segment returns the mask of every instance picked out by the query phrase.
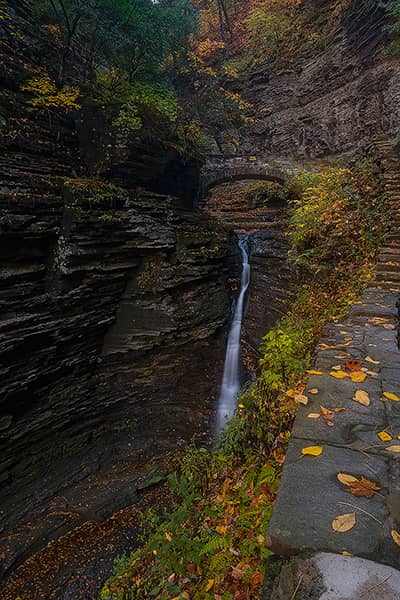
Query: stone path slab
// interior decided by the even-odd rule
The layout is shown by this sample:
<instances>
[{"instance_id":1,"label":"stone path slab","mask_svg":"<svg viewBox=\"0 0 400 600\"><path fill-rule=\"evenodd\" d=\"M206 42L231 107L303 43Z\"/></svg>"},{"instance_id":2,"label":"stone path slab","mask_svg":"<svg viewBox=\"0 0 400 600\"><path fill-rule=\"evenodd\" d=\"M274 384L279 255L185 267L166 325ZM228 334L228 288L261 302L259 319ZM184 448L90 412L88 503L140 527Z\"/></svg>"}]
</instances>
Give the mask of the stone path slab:
<instances>
[{"instance_id":1,"label":"stone path slab","mask_svg":"<svg viewBox=\"0 0 400 600\"><path fill-rule=\"evenodd\" d=\"M275 583L272 593L273 600L291 600L296 589L295 600L400 600L400 572L390 567L355 557L344 557L339 555L327 553L319 553L311 557L303 559L296 559L284 566L279 577Z\"/></svg>"},{"instance_id":2,"label":"stone path slab","mask_svg":"<svg viewBox=\"0 0 400 600\"><path fill-rule=\"evenodd\" d=\"M318 344L313 369L322 373L310 375L305 392L309 399L308 406L301 406L297 415L278 493L268 531L270 548L279 555L288 556L303 551L327 551L339 554L345 552L400 568L400 547L393 541L392 530L400 531L400 453L389 450L390 446L400 446L400 400L400 355L398 343L398 304L400 292L400 193L400 161L389 156L384 163L385 169L386 192L391 206L391 225L378 259L374 280L351 309L343 322L329 324ZM339 472L348 473L358 478L362 476L376 483L381 489L371 498L353 496L337 477ZM331 375L339 369L346 372L345 363L349 358L359 361L367 377L362 383L353 382L349 376L339 380ZM345 533L338 533L331 527L335 516L352 512L356 514L356 525ZM312 419L307 415L320 412L320 406L330 409L345 409L341 412L335 412L330 424L324 418ZM353 400L357 389L368 393L370 404L365 406ZM302 456L302 449L309 446L322 446L321 456ZM392 438L384 443L377 435L384 431ZM385 397L384 392L396 395L393 399ZM315 395L308 393L313 387L319 391ZM400 585L396 598L400 598Z\"/></svg>"}]
</instances>

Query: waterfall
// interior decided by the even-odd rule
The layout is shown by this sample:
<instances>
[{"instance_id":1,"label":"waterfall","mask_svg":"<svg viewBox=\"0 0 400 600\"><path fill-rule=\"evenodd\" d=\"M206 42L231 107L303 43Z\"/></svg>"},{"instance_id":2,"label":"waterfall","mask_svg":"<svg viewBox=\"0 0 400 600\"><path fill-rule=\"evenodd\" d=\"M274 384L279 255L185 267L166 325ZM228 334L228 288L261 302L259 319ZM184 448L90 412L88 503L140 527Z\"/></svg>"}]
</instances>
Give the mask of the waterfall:
<instances>
[{"instance_id":1,"label":"waterfall","mask_svg":"<svg viewBox=\"0 0 400 600\"><path fill-rule=\"evenodd\" d=\"M240 365L240 342L243 314L245 296L250 282L250 266L249 262L247 237L243 237L238 241L242 256L242 269L240 293L235 308L234 314L229 333L220 395L218 399L216 421L216 433L221 432L224 428L227 420L233 416L236 409L237 397L240 387L239 367Z\"/></svg>"}]
</instances>

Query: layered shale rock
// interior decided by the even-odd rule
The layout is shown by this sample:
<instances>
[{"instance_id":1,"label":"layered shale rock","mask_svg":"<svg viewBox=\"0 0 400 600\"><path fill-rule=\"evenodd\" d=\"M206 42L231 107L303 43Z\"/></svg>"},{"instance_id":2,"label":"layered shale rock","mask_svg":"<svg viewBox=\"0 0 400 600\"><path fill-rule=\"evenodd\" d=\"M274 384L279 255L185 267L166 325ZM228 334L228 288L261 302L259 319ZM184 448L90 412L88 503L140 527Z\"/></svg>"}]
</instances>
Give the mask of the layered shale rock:
<instances>
[{"instance_id":1,"label":"layered shale rock","mask_svg":"<svg viewBox=\"0 0 400 600\"><path fill-rule=\"evenodd\" d=\"M107 166L99 180L92 173L98 169L104 146L91 147L96 119L83 110L76 121L66 116L50 116L32 109L20 87L42 61L39 27L31 15L31 2L24 0L12 9L12 18L2 18L0 82L3 91L0 101L0 263L0 401L1 561L4 574L50 539L87 520L100 519L134 501L145 484L150 462L201 430L205 414L210 406L223 363L223 330L229 311L228 273L235 258L230 233L188 209L193 201L189 185L180 185L187 176L177 158L155 146L129 148L123 162ZM180 198L138 188L138 184L171 190L174 183Z\"/></svg>"},{"instance_id":2,"label":"layered shale rock","mask_svg":"<svg viewBox=\"0 0 400 600\"><path fill-rule=\"evenodd\" d=\"M332 23L322 48L312 52L309 58L305 57L295 65L278 69L273 64L265 63L238 82L237 87L255 107L255 122L241 139L240 145L226 144L223 151L228 154L284 157L312 159L335 154L341 154L365 147L372 139L384 135L390 137L396 136L400 115L400 71L399 60L387 53L388 43L384 8L374 0L353 0L341 21ZM307 4L323 18L325 6L332 3L322 0L310 0Z\"/></svg>"}]
</instances>

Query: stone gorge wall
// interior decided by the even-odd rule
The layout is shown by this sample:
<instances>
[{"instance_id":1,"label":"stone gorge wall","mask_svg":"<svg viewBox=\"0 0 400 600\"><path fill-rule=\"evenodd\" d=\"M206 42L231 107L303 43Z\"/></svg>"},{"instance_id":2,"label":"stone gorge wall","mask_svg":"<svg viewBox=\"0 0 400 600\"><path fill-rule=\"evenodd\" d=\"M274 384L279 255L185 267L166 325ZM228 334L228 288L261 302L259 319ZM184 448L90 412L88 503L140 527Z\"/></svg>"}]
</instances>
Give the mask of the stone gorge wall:
<instances>
[{"instance_id":1,"label":"stone gorge wall","mask_svg":"<svg viewBox=\"0 0 400 600\"><path fill-rule=\"evenodd\" d=\"M147 468L150 458L161 455L200 428L222 370L223 342L220 335L229 313L228 274L235 257L230 234L202 217L181 208L182 202L162 194L137 189L144 153L109 171L121 183L128 172L124 188L89 177L91 165L86 166L73 119L50 119L30 110L20 87L41 60L37 42L41 35L30 13L31 2L25 0L13 8L13 19L2 21L6 33L1 38L0 85L3 91L0 100L0 233L0 373L0 480L1 484L0 523L2 572L9 570L47 540L86 519L99 518L135 500L137 481ZM154 166L154 155L160 149L148 148L149 165L141 182L160 174L168 170L168 161L160 154L159 172Z\"/></svg>"},{"instance_id":2,"label":"stone gorge wall","mask_svg":"<svg viewBox=\"0 0 400 600\"><path fill-rule=\"evenodd\" d=\"M385 136L392 137L398 133L400 118L400 65L398 60L387 54L387 36L383 9L376 0L353 0L344 22L333 33L326 46L297 67L279 70L266 63L238 83L240 90L255 107L256 122L242 138L239 146L226 144L223 151L228 154L286 157L311 159L348 152L364 147L375 137ZM322 9L327 0L309 0L313 4Z\"/></svg>"},{"instance_id":3,"label":"stone gorge wall","mask_svg":"<svg viewBox=\"0 0 400 600\"><path fill-rule=\"evenodd\" d=\"M285 234L288 226L287 203L284 196L279 194L279 185L266 187L269 191L266 198L258 199L256 191L250 192L245 181L224 184L212 190L208 199L204 204L204 210L214 218L220 220L227 228L231 228L240 236L245 235L248 239L251 267L251 280L246 307L243 341L254 351L258 351L263 337L288 310L293 294L291 290L295 275L288 262L288 240Z\"/></svg>"}]
</instances>

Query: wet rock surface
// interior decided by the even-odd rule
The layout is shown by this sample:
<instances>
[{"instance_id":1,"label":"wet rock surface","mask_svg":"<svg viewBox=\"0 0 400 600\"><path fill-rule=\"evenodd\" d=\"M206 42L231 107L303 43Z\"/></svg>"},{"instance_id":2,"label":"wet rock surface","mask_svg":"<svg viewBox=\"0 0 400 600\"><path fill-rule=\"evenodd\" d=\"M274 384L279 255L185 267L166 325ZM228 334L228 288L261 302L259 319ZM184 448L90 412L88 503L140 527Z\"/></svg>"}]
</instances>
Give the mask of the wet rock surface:
<instances>
[{"instance_id":1,"label":"wet rock surface","mask_svg":"<svg viewBox=\"0 0 400 600\"><path fill-rule=\"evenodd\" d=\"M319 553L309 557L292 559L289 563L284 565L271 590L264 595L264 600L286 600L294 595L299 600L375 600L379 598L383 600L397 600L400 587L400 574L398 570L363 559L327 553Z\"/></svg>"}]
</instances>

